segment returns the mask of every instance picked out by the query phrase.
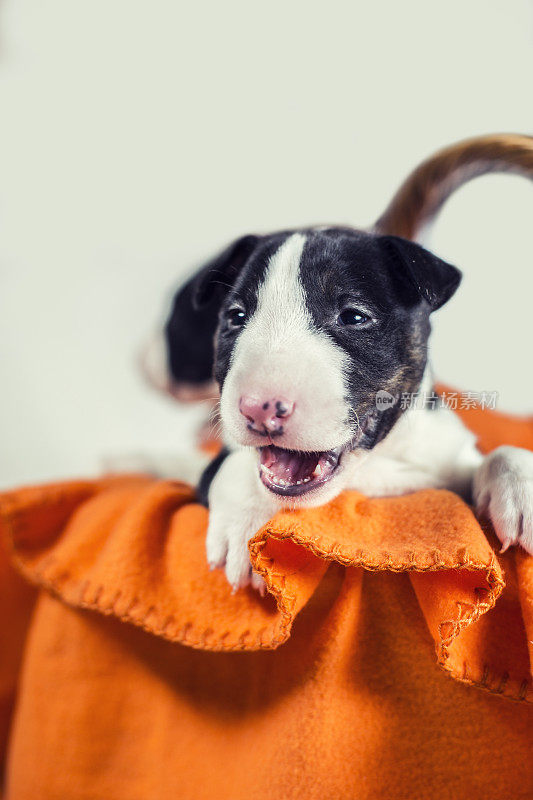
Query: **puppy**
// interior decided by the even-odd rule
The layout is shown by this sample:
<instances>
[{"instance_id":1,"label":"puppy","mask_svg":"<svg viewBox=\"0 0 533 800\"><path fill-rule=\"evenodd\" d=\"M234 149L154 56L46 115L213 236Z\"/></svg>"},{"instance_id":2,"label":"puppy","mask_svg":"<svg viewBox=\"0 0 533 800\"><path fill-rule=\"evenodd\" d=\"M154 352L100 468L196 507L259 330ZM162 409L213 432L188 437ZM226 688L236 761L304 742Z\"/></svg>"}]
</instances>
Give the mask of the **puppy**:
<instances>
[{"instance_id":1,"label":"puppy","mask_svg":"<svg viewBox=\"0 0 533 800\"><path fill-rule=\"evenodd\" d=\"M372 496L397 495L429 487L448 488L476 505L479 513L489 516L504 548L516 543L533 553L533 453L503 446L484 459L476 448L475 438L449 409L424 405L433 388L427 349L431 314L449 300L461 281L460 271L406 237L415 237L421 224L432 218L457 185L475 175L504 168L533 174L533 143L528 137L496 136L463 142L432 158L410 177L372 232L340 227L308 228L240 238L209 263L188 287L187 313L209 314L215 322L213 373L220 390L220 410L225 447L200 480L199 497L210 506L206 554L211 567L223 567L234 590L250 583L262 591L262 580L251 571L247 545L250 537L280 509L323 505L347 488ZM174 367L170 344L170 369Z\"/></svg>"}]
</instances>

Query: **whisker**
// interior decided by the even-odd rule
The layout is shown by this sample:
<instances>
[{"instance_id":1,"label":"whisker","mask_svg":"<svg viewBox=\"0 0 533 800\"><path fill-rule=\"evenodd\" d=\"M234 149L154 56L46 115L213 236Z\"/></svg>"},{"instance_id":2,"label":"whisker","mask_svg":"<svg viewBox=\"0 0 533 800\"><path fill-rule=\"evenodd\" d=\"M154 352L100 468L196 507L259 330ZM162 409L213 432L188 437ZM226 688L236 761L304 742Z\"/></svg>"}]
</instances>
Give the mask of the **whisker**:
<instances>
[{"instance_id":1,"label":"whisker","mask_svg":"<svg viewBox=\"0 0 533 800\"><path fill-rule=\"evenodd\" d=\"M356 431L360 429L361 427L358 414L357 414L356 410L350 407L349 411L349 415L351 415L355 418L353 421L355 425L355 429Z\"/></svg>"}]
</instances>

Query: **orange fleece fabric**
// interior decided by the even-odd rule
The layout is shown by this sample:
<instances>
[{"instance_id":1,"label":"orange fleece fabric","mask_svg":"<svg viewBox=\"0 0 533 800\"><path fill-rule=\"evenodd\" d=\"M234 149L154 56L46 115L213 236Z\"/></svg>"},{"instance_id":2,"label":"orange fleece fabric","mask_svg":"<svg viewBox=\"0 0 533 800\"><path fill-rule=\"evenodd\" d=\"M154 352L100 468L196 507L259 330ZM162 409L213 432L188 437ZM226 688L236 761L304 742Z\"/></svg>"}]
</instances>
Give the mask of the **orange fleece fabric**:
<instances>
[{"instance_id":1,"label":"orange fleece fabric","mask_svg":"<svg viewBox=\"0 0 533 800\"><path fill-rule=\"evenodd\" d=\"M516 799L533 797L533 691L531 672L533 629L533 560L517 548L500 556L494 535L458 497L446 491L429 490L397 498L369 499L350 491L323 508L279 514L250 541L251 559L270 590L264 599L247 589L232 594L221 571L208 571L204 551L207 511L195 503L192 490L183 484L136 475L23 489L4 494L0 500L4 545L0 567L0 742L5 743L6 800L120 800L294 798L392 798ZM463 415L486 449L504 442L531 444L532 420L515 421L499 414L468 412Z\"/></svg>"}]
</instances>

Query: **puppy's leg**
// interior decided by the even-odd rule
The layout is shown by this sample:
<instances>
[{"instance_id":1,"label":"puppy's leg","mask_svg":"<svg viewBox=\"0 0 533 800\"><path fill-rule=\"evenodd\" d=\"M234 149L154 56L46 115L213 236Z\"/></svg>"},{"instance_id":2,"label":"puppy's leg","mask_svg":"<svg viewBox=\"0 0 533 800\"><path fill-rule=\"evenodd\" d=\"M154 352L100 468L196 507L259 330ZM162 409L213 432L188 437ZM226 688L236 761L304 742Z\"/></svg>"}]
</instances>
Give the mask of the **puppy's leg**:
<instances>
[{"instance_id":1,"label":"puppy's leg","mask_svg":"<svg viewBox=\"0 0 533 800\"><path fill-rule=\"evenodd\" d=\"M349 478L349 486L371 496L396 495L427 487L446 488L459 494L469 503L473 501L479 514L490 518L504 549L517 543L533 555L533 452L513 447L501 447L484 457L477 449L474 436L450 410L446 409L433 411L414 410L406 413L386 439L371 451L358 469L356 461Z\"/></svg>"},{"instance_id":2,"label":"puppy's leg","mask_svg":"<svg viewBox=\"0 0 533 800\"><path fill-rule=\"evenodd\" d=\"M260 482L258 475L257 454L250 450L239 450L231 453L226 457L212 481L209 491L209 524L206 542L207 558L211 568L224 567L227 578L234 590L250 584L263 593L265 584L260 576L252 572L247 544L249 540L281 507L279 501L269 495Z\"/></svg>"},{"instance_id":3,"label":"puppy's leg","mask_svg":"<svg viewBox=\"0 0 533 800\"><path fill-rule=\"evenodd\" d=\"M489 517L502 544L502 552L512 545L521 545L529 554L533 554L533 452L503 445L488 455L474 475L473 488L474 501L479 513Z\"/></svg>"}]
</instances>

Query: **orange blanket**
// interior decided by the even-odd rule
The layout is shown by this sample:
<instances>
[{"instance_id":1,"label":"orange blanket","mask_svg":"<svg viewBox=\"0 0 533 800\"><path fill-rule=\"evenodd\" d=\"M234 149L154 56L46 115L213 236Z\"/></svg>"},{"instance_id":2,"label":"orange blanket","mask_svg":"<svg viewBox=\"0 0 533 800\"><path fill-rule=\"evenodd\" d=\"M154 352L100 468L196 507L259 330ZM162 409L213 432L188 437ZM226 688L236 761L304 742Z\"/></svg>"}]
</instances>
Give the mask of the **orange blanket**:
<instances>
[{"instance_id":1,"label":"orange blanket","mask_svg":"<svg viewBox=\"0 0 533 800\"><path fill-rule=\"evenodd\" d=\"M500 556L491 530L480 527L469 507L450 492L430 490L395 499L369 499L350 491L322 509L278 514L249 544L253 563L264 576L270 593L264 600L248 590L232 594L221 573L206 568L204 546L207 511L194 503L191 490L182 484L131 476L26 489L4 494L0 503L6 549L0 562L0 710L6 754L6 798L138 800L280 798L528 798L533 796L533 691L530 660L533 635L533 559L516 550ZM533 420L511 420L494 413L464 412L486 449L505 441L533 446Z\"/></svg>"}]
</instances>

